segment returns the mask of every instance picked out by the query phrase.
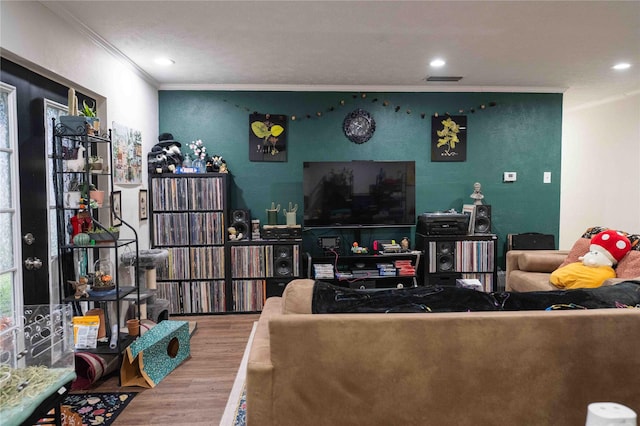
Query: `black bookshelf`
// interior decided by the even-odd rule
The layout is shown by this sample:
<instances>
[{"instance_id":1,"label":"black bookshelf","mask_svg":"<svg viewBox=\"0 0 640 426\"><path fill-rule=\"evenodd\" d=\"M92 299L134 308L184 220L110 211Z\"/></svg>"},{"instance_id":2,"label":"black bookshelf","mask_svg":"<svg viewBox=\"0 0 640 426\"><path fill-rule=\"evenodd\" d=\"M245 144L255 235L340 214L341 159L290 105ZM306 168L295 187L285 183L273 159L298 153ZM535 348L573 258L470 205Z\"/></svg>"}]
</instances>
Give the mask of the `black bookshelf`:
<instances>
[{"instance_id":1,"label":"black bookshelf","mask_svg":"<svg viewBox=\"0 0 640 426\"><path fill-rule=\"evenodd\" d=\"M229 311L231 306L230 289L226 279L226 262L225 243L227 238L228 182L228 174L220 173L196 173L192 174L152 174L149 179L150 225L151 247L169 250L169 255L165 263L157 268L158 296L170 301L169 309L171 314L196 314L223 313Z\"/></svg>"}]
</instances>

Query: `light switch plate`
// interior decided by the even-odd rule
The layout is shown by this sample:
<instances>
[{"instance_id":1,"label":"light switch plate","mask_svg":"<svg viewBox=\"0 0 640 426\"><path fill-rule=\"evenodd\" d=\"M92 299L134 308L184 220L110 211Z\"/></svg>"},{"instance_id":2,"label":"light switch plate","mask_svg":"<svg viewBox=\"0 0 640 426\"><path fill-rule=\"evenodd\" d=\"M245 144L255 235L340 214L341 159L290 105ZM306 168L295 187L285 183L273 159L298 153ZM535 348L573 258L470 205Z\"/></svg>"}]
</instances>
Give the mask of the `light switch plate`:
<instances>
[{"instance_id":1,"label":"light switch plate","mask_svg":"<svg viewBox=\"0 0 640 426\"><path fill-rule=\"evenodd\" d=\"M543 183L551 183L551 172L544 172L543 175Z\"/></svg>"}]
</instances>

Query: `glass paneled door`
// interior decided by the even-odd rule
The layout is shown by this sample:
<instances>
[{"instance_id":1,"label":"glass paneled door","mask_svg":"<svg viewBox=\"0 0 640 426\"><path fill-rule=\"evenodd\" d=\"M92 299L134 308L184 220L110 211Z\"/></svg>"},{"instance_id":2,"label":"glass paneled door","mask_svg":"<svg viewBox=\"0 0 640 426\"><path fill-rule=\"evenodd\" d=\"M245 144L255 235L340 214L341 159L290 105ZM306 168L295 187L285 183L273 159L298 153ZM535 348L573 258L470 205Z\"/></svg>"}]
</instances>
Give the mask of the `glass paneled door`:
<instances>
[{"instance_id":1,"label":"glass paneled door","mask_svg":"<svg viewBox=\"0 0 640 426\"><path fill-rule=\"evenodd\" d=\"M16 334L21 321L23 308L21 251L20 238L20 220L18 164L17 122L16 101L16 88L0 81L0 325L0 348L8 348L12 346L1 344L5 342L16 341ZM0 351L0 364L10 363L12 354L8 352Z\"/></svg>"}]
</instances>

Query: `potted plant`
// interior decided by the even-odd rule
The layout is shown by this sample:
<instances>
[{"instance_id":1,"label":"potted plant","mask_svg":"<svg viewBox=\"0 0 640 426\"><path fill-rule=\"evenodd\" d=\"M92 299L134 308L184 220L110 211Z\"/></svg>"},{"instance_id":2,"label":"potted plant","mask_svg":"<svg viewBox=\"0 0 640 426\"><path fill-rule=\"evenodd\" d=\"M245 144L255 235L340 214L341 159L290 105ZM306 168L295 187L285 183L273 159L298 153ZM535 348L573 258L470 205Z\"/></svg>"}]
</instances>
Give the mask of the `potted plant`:
<instances>
[{"instance_id":1,"label":"potted plant","mask_svg":"<svg viewBox=\"0 0 640 426\"><path fill-rule=\"evenodd\" d=\"M87 126L87 134L99 134L100 128L100 121L95 111L95 101L92 106L89 106L85 100L83 100L82 105L82 109L79 110L79 115L85 117L86 122L90 125Z\"/></svg>"},{"instance_id":2,"label":"potted plant","mask_svg":"<svg viewBox=\"0 0 640 426\"><path fill-rule=\"evenodd\" d=\"M88 233L91 239L97 243L104 242L110 242L117 241L119 237L119 229L114 227L104 228L94 226Z\"/></svg>"},{"instance_id":3,"label":"potted plant","mask_svg":"<svg viewBox=\"0 0 640 426\"><path fill-rule=\"evenodd\" d=\"M94 184L89 182L81 183L81 192L80 207L85 209L88 205L93 209L102 207L104 200L104 191L98 189Z\"/></svg>"}]
</instances>

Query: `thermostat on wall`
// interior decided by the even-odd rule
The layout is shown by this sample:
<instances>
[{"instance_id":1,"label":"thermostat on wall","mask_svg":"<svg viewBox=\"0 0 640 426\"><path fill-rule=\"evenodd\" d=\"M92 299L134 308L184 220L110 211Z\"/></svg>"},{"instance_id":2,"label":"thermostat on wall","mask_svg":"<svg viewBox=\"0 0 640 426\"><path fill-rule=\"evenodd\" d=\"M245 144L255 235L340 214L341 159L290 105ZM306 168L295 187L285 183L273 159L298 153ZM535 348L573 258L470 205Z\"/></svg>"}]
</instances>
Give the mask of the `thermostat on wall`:
<instances>
[{"instance_id":1,"label":"thermostat on wall","mask_svg":"<svg viewBox=\"0 0 640 426\"><path fill-rule=\"evenodd\" d=\"M504 172L503 177L503 182L515 182L517 179L517 173L515 172Z\"/></svg>"}]
</instances>

